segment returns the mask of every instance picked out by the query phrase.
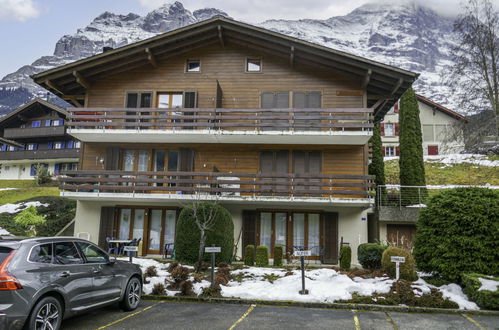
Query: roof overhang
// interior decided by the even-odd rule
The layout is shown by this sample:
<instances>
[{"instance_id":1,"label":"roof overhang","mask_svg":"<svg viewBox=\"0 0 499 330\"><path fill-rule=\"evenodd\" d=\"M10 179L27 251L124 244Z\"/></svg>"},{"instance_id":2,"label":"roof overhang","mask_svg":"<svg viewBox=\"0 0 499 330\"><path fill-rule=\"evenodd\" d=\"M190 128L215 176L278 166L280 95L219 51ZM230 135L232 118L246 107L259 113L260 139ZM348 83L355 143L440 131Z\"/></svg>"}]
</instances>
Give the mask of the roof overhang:
<instances>
[{"instance_id":1,"label":"roof overhang","mask_svg":"<svg viewBox=\"0 0 499 330\"><path fill-rule=\"evenodd\" d=\"M416 93L417 100L427 105L436 110L440 111L440 112L459 120L462 120L466 122L471 122L471 120L460 114L448 108L429 99L421 95L417 94Z\"/></svg>"},{"instance_id":2,"label":"roof overhang","mask_svg":"<svg viewBox=\"0 0 499 330\"><path fill-rule=\"evenodd\" d=\"M70 101L77 106L82 105L87 90L95 80L146 65L156 66L158 61L215 43L221 44L232 43L289 59L290 65L301 63L343 71L359 80L362 89L366 88L369 107L375 106L375 121L380 121L384 115L417 78L419 74L333 49L248 24L232 20L222 16L216 16L210 19L165 33L153 37L49 70L33 75L33 79L36 83L62 98Z\"/></svg>"}]
</instances>

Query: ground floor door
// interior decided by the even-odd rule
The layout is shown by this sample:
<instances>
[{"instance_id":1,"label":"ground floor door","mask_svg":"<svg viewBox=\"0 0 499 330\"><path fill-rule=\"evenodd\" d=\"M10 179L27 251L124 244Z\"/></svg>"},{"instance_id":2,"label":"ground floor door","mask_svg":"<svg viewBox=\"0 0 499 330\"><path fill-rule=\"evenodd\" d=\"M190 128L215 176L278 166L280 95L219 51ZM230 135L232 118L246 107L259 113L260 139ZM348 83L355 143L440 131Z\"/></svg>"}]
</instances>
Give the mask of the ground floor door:
<instances>
[{"instance_id":1,"label":"ground floor door","mask_svg":"<svg viewBox=\"0 0 499 330\"><path fill-rule=\"evenodd\" d=\"M387 224L387 241L392 245L404 249L411 250L414 244L414 239L416 232L416 226L412 224Z\"/></svg>"},{"instance_id":2,"label":"ground floor door","mask_svg":"<svg viewBox=\"0 0 499 330\"><path fill-rule=\"evenodd\" d=\"M438 145L428 145L427 150L428 148L428 155L438 155L439 153L438 149Z\"/></svg>"}]
</instances>

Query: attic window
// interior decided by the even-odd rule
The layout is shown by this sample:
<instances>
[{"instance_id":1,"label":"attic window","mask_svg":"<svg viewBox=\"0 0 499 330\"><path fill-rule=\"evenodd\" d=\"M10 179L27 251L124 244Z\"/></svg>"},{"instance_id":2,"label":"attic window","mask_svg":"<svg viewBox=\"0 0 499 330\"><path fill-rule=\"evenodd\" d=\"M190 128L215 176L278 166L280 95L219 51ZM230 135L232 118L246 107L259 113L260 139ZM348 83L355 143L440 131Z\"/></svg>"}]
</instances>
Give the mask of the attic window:
<instances>
[{"instance_id":1,"label":"attic window","mask_svg":"<svg viewBox=\"0 0 499 330\"><path fill-rule=\"evenodd\" d=\"M255 58L248 58L246 64L246 71L249 72L261 72L262 68L262 66L261 59Z\"/></svg>"},{"instance_id":2,"label":"attic window","mask_svg":"<svg viewBox=\"0 0 499 330\"><path fill-rule=\"evenodd\" d=\"M200 72L201 70L200 61L198 60L188 60L187 63L186 71L189 72Z\"/></svg>"}]
</instances>

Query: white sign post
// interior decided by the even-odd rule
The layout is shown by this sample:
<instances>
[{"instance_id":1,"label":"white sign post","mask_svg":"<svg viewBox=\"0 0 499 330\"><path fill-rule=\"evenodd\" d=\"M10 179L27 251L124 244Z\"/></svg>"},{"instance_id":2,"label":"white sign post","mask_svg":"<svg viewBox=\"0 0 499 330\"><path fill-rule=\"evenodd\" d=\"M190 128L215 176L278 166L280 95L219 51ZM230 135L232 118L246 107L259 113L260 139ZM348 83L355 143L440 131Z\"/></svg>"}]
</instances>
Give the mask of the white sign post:
<instances>
[{"instance_id":1,"label":"white sign post","mask_svg":"<svg viewBox=\"0 0 499 330\"><path fill-rule=\"evenodd\" d=\"M311 250L301 250L303 251L298 250L293 252L294 256L300 257L301 266L302 280L302 290L299 291L300 294L305 295L309 293L308 290L305 289L305 282L304 263L304 257L307 256L311 256Z\"/></svg>"},{"instance_id":2,"label":"white sign post","mask_svg":"<svg viewBox=\"0 0 499 330\"><path fill-rule=\"evenodd\" d=\"M132 257L133 253L131 252L138 252L138 246L124 246L122 251L129 252L129 262L132 263Z\"/></svg>"},{"instance_id":3,"label":"white sign post","mask_svg":"<svg viewBox=\"0 0 499 330\"><path fill-rule=\"evenodd\" d=\"M211 285L213 288L214 284L214 277L215 259L215 253L220 253L221 251L221 247L218 247L213 246L209 247L205 247L205 253L211 253Z\"/></svg>"},{"instance_id":4,"label":"white sign post","mask_svg":"<svg viewBox=\"0 0 499 330\"><path fill-rule=\"evenodd\" d=\"M405 263L405 257L397 256L391 256L391 262L394 262L396 265L396 278L397 282L399 280L400 272L400 263Z\"/></svg>"}]
</instances>

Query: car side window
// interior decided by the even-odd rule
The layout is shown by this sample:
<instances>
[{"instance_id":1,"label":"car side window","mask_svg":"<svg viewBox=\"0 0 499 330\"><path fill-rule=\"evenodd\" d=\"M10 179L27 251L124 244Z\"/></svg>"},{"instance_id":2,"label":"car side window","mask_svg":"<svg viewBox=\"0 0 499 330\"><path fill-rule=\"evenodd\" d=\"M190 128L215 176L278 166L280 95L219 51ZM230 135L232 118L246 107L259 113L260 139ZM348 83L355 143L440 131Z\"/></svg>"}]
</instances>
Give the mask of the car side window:
<instances>
[{"instance_id":1,"label":"car side window","mask_svg":"<svg viewBox=\"0 0 499 330\"><path fill-rule=\"evenodd\" d=\"M58 242L54 244L54 263L59 264L79 264L83 263L83 260L79 254L77 249L73 242Z\"/></svg>"},{"instance_id":2,"label":"car side window","mask_svg":"<svg viewBox=\"0 0 499 330\"><path fill-rule=\"evenodd\" d=\"M43 244L35 246L31 251L31 253L29 257L29 261L31 262L40 263L51 263L52 261L52 243L48 243L50 244Z\"/></svg>"},{"instance_id":3,"label":"car side window","mask_svg":"<svg viewBox=\"0 0 499 330\"><path fill-rule=\"evenodd\" d=\"M87 243L81 242L76 242L85 257L87 263L107 263L108 259L107 255L102 251L93 245Z\"/></svg>"}]
</instances>

